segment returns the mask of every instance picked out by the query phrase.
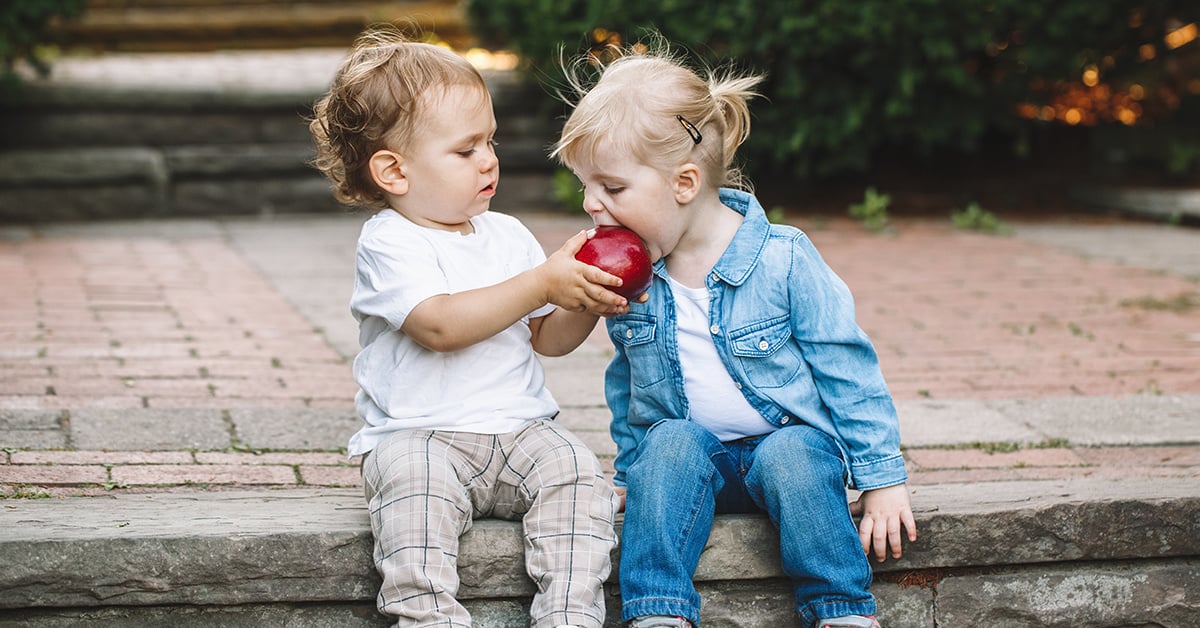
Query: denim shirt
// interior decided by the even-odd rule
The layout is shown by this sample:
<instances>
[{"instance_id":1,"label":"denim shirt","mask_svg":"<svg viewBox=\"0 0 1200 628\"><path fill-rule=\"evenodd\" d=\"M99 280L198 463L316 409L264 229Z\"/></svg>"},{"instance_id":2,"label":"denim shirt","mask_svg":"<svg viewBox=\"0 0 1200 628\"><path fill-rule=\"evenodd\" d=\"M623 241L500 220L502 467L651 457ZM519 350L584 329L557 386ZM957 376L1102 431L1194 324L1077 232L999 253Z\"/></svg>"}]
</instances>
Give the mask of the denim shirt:
<instances>
[{"instance_id":1,"label":"denim shirt","mask_svg":"<svg viewBox=\"0 0 1200 628\"><path fill-rule=\"evenodd\" d=\"M870 340L856 322L852 296L843 281L826 264L806 235L794 227L771 224L754 195L722 188L721 202L745 216L732 241L705 280L710 296L710 332L723 365L749 403L771 424L783 428L804 423L830 435L842 448L848 486L865 490L900 484L908 480L901 453L897 414ZM606 324L616 352L604 375L606 400L613 415L611 432L618 449L614 480L620 485L648 429L661 420L690 418L678 353L675 309L664 260L656 262L647 303L631 303L629 313L608 319Z\"/></svg>"}]
</instances>

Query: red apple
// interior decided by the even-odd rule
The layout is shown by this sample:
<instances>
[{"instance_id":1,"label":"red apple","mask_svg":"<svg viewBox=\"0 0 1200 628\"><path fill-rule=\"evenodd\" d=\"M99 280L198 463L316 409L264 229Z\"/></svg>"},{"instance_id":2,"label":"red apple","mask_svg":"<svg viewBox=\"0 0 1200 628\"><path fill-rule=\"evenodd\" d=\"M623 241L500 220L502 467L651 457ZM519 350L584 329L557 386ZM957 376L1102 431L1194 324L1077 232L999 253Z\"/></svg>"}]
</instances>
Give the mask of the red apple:
<instances>
[{"instance_id":1,"label":"red apple","mask_svg":"<svg viewBox=\"0 0 1200 628\"><path fill-rule=\"evenodd\" d=\"M642 294L649 288L652 280L651 262L648 251L639 237L632 231L626 228L617 226L597 226L594 234L575 255L577 260L597 267L622 279L622 286L610 289L628 299L633 299Z\"/></svg>"}]
</instances>

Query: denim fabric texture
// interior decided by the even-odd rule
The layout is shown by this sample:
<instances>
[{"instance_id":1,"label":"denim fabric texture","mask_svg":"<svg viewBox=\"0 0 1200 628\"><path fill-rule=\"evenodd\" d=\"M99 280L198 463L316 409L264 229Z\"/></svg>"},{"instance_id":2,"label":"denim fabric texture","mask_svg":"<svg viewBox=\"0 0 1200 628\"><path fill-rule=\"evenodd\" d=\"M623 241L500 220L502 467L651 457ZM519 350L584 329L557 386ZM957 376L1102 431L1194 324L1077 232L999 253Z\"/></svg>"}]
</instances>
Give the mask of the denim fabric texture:
<instances>
[{"instance_id":1,"label":"denim fabric texture","mask_svg":"<svg viewBox=\"0 0 1200 628\"><path fill-rule=\"evenodd\" d=\"M721 189L721 202L745 216L740 228L706 280L710 298L710 332L722 363L749 404L779 430L761 436L723 443L691 420L679 359L674 303L664 260L657 261L647 302L631 304L630 313L606 321L616 351L605 375L605 396L613 417L611 432L617 447L615 482L628 488L620 576L624 619L648 615L680 615L699 625L700 599L691 580L717 513L765 512L780 531L782 564L794 587L797 612L805 627L823 618L875 614L870 568L848 508L845 488L876 489L907 481L900 445L898 418L872 344L856 322L853 299L847 286L828 266L805 234L794 227L770 224L757 198L745 192Z\"/></svg>"},{"instance_id":2,"label":"denim fabric texture","mask_svg":"<svg viewBox=\"0 0 1200 628\"><path fill-rule=\"evenodd\" d=\"M811 626L821 618L875 614L875 600L870 592L871 570L850 515L842 480L842 460L836 443L825 434L807 425L781 430L763 436L723 443L695 422L662 420L648 431L644 449L629 470L620 569L623 620L649 615L679 615L699 626L701 601L691 579L711 531L714 513L767 513L780 532L782 568L791 580L802 625Z\"/></svg>"},{"instance_id":3,"label":"denim fabric texture","mask_svg":"<svg viewBox=\"0 0 1200 628\"><path fill-rule=\"evenodd\" d=\"M721 202L745 216L741 228L706 280L711 297L710 328L718 352L729 373L751 405L770 423L782 427L806 424L834 438L846 461L846 485L864 490L904 483L907 477L900 449L898 419L872 344L856 322L853 299L847 286L824 261L805 233L791 226L770 224L756 197L741 191L721 189ZM665 261L657 261L647 303L630 303L630 313L608 319L606 325L616 350L605 377L605 397L613 416L611 431L618 450L614 465L616 482L621 485L649 427L664 419L689 419L689 411L678 357L673 297L667 283Z\"/></svg>"}]
</instances>

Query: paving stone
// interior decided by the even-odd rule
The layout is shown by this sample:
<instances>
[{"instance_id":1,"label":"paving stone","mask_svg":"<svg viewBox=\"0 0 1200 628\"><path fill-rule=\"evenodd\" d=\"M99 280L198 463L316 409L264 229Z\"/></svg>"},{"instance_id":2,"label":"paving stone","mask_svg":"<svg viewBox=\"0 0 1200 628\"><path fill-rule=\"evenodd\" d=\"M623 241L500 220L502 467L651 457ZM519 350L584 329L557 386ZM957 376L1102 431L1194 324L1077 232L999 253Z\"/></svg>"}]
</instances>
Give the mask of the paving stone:
<instances>
[{"instance_id":1,"label":"paving stone","mask_svg":"<svg viewBox=\"0 0 1200 628\"><path fill-rule=\"evenodd\" d=\"M1183 395L1147 395L1097 398L1089 397L1034 399L992 402L990 406L1009 418L1023 421L1032 426L1047 439L1068 439L1072 445L1092 446L1107 445L1146 445L1200 442L1200 394Z\"/></svg>"},{"instance_id":2,"label":"paving stone","mask_svg":"<svg viewBox=\"0 0 1200 628\"><path fill-rule=\"evenodd\" d=\"M911 447L922 447L932 445L956 445L977 442L1018 443L1033 443L1041 440L1041 435L1022 421L1004 415L981 401L973 400L926 401L899 400L896 403L900 421L902 444Z\"/></svg>"},{"instance_id":3,"label":"paving stone","mask_svg":"<svg viewBox=\"0 0 1200 628\"><path fill-rule=\"evenodd\" d=\"M204 465L194 464L190 465L124 465L111 467L112 481L119 485L167 485L188 484L204 486L217 484L234 485L271 485L294 486L297 482L294 469L289 466Z\"/></svg>"},{"instance_id":4,"label":"paving stone","mask_svg":"<svg viewBox=\"0 0 1200 628\"><path fill-rule=\"evenodd\" d=\"M161 410L137 408L122 410L87 409L71 412L71 438L75 448L98 450L125 450L164 451L180 449L216 450L232 446L231 436L220 411L203 409L187 409Z\"/></svg>"},{"instance_id":5,"label":"paving stone","mask_svg":"<svg viewBox=\"0 0 1200 628\"><path fill-rule=\"evenodd\" d=\"M975 449L910 449L905 452L905 457L922 470L929 469L989 468L1066 466L1085 466L1085 460L1070 449L1054 448L1026 449L1010 452L992 452Z\"/></svg>"},{"instance_id":6,"label":"paving stone","mask_svg":"<svg viewBox=\"0 0 1200 628\"><path fill-rule=\"evenodd\" d=\"M149 452L141 451L121 452L99 451L18 451L11 454L11 464L96 465L133 464L155 465L176 464L191 464L195 461L191 453L179 451L163 451Z\"/></svg>"},{"instance_id":7,"label":"paving stone","mask_svg":"<svg viewBox=\"0 0 1200 628\"><path fill-rule=\"evenodd\" d=\"M345 449L350 438L362 425L361 420L351 411L343 411L312 409L289 409L265 408L249 409L237 408L229 411L237 436L242 444L253 449L276 450L314 450L335 451Z\"/></svg>"},{"instance_id":8,"label":"paving stone","mask_svg":"<svg viewBox=\"0 0 1200 628\"><path fill-rule=\"evenodd\" d=\"M9 464L0 466L0 484L11 485L29 485L44 486L94 484L102 484L108 481L108 472L105 467L96 465L90 466L19 465Z\"/></svg>"}]
</instances>

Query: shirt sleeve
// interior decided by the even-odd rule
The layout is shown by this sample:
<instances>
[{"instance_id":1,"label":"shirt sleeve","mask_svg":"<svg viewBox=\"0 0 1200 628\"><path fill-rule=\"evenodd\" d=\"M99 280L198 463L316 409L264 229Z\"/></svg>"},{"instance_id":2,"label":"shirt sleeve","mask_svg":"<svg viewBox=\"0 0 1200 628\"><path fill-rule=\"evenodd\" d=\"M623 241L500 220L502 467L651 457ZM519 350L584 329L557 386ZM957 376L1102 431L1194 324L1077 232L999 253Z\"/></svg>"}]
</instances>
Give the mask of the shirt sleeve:
<instances>
[{"instance_id":1,"label":"shirt sleeve","mask_svg":"<svg viewBox=\"0 0 1200 628\"><path fill-rule=\"evenodd\" d=\"M356 279L351 301L351 311L359 321L369 316L385 319L392 328L399 329L416 305L430 297L451 292L446 279L437 261L437 253L429 242L394 226L385 225L360 238L356 253Z\"/></svg>"},{"instance_id":2,"label":"shirt sleeve","mask_svg":"<svg viewBox=\"0 0 1200 628\"><path fill-rule=\"evenodd\" d=\"M510 217L514 225L514 238L519 238L525 248L526 264L526 269L533 269L546 261L547 256L542 246L530 230L516 219ZM558 307L549 303L530 313L529 318L539 318L548 315Z\"/></svg>"},{"instance_id":3,"label":"shirt sleeve","mask_svg":"<svg viewBox=\"0 0 1200 628\"><path fill-rule=\"evenodd\" d=\"M893 401L882 374L876 351L866 334L856 322L854 301L846 285L823 260L808 238L801 235L796 238L789 286L791 298L799 315L793 317L793 332L812 371L814 383L831 416L835 428L848 447L850 470L855 487L864 490L882 487L907 481L900 447L899 422Z\"/></svg>"}]
</instances>

